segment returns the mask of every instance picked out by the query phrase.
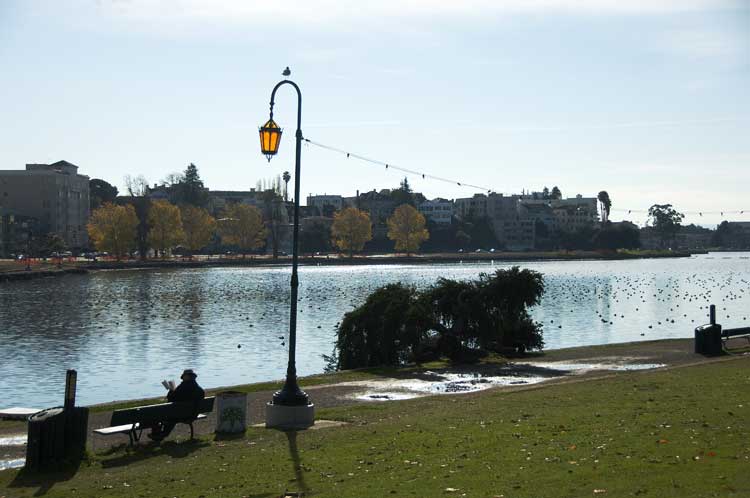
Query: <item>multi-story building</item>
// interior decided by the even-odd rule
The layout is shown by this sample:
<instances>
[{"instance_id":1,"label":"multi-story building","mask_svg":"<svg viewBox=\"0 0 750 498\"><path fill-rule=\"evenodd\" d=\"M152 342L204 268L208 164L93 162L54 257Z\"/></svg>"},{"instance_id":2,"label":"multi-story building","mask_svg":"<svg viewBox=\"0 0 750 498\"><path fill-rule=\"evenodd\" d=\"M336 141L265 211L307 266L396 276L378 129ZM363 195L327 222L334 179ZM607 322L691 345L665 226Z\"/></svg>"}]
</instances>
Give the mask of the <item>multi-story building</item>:
<instances>
[{"instance_id":1,"label":"multi-story building","mask_svg":"<svg viewBox=\"0 0 750 498\"><path fill-rule=\"evenodd\" d=\"M424 216L427 220L440 225L445 225L450 224L453 216L453 201L441 198L434 199L425 201L418 205L418 209Z\"/></svg>"},{"instance_id":2,"label":"multi-story building","mask_svg":"<svg viewBox=\"0 0 750 498\"><path fill-rule=\"evenodd\" d=\"M13 214L35 218L39 223L39 230L59 235L69 248L79 248L87 246L88 239L86 226L90 215L89 186L89 177L78 173L78 167L66 161L59 161L52 164L27 164L25 170L0 170L0 207Z\"/></svg>"},{"instance_id":3,"label":"multi-story building","mask_svg":"<svg viewBox=\"0 0 750 498\"><path fill-rule=\"evenodd\" d=\"M472 197L468 198L458 198L454 200L454 211L457 217L462 219L477 218L482 218L488 216L488 207L487 196L484 194L476 194Z\"/></svg>"},{"instance_id":4,"label":"multi-story building","mask_svg":"<svg viewBox=\"0 0 750 498\"><path fill-rule=\"evenodd\" d=\"M599 220L598 212L597 208L598 202L596 198L585 198L579 194L575 198L571 198L549 201L557 221L557 228L562 231L569 232L576 232L581 230L594 228Z\"/></svg>"},{"instance_id":5,"label":"multi-story building","mask_svg":"<svg viewBox=\"0 0 750 498\"><path fill-rule=\"evenodd\" d=\"M318 213L324 216L328 213L332 214L333 212L340 211L344 205L344 198L340 195L309 195L307 198L307 206L316 208Z\"/></svg>"}]
</instances>

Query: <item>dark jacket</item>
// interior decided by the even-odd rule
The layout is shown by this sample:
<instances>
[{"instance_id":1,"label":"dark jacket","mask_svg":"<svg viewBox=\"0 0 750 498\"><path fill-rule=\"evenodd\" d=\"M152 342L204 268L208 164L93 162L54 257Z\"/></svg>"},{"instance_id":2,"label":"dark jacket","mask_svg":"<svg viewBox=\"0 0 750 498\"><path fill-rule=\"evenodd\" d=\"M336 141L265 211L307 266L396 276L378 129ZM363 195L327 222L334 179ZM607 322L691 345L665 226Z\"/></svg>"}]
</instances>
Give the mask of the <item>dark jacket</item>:
<instances>
[{"instance_id":1,"label":"dark jacket","mask_svg":"<svg viewBox=\"0 0 750 498\"><path fill-rule=\"evenodd\" d=\"M197 383L194 379L189 379L181 382L174 391L169 391L167 395L167 401L174 402L194 401L196 404L205 398L205 392Z\"/></svg>"}]
</instances>

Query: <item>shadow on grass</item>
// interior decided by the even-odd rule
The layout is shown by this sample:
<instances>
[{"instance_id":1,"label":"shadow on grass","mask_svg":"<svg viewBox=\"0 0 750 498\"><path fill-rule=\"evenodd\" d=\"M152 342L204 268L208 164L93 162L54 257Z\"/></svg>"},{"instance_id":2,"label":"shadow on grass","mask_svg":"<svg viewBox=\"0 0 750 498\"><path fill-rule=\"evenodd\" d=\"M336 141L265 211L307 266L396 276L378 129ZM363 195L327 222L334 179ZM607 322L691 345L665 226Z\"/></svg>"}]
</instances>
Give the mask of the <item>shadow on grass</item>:
<instances>
[{"instance_id":1,"label":"shadow on grass","mask_svg":"<svg viewBox=\"0 0 750 498\"><path fill-rule=\"evenodd\" d=\"M183 458L188 456L194 452L206 447L211 446L209 442L197 439L180 442L169 441L158 443L152 443L145 445L139 445L134 447L124 446L125 454L119 454L123 449L123 445L111 448L99 456L106 456L114 454L119 455L110 459L105 459L101 462L103 469L123 466L150 458L167 455L173 458Z\"/></svg>"},{"instance_id":2,"label":"shadow on grass","mask_svg":"<svg viewBox=\"0 0 750 498\"><path fill-rule=\"evenodd\" d=\"M298 431L292 430L285 432L288 440L290 458L292 459L294 474L295 472L295 479L300 490L299 496L307 496L309 493L309 489L306 483L297 445L297 435ZM296 496L293 493L292 496Z\"/></svg>"},{"instance_id":3,"label":"shadow on grass","mask_svg":"<svg viewBox=\"0 0 750 498\"><path fill-rule=\"evenodd\" d=\"M55 468L50 468L39 470L29 470L25 468L21 469L9 486L11 488L30 488L39 487L32 496L44 496L53 488L56 483L67 481L74 477L80 467L81 462L79 461L59 466Z\"/></svg>"},{"instance_id":4,"label":"shadow on grass","mask_svg":"<svg viewBox=\"0 0 750 498\"><path fill-rule=\"evenodd\" d=\"M245 439L247 435L245 431L237 433L215 433L214 437L214 441L232 441L236 440Z\"/></svg>"}]
</instances>

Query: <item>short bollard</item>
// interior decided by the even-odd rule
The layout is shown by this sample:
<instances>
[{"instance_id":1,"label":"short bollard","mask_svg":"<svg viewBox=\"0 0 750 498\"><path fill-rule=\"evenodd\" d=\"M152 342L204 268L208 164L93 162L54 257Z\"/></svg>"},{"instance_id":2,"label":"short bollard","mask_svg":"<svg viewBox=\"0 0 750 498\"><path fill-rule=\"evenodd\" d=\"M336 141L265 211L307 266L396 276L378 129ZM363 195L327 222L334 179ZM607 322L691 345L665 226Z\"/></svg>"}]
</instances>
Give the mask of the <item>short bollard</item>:
<instances>
[{"instance_id":1,"label":"short bollard","mask_svg":"<svg viewBox=\"0 0 750 498\"><path fill-rule=\"evenodd\" d=\"M217 394L216 399L217 407L216 428L216 432L226 434L245 433L247 425L247 394L235 391L227 391Z\"/></svg>"}]
</instances>

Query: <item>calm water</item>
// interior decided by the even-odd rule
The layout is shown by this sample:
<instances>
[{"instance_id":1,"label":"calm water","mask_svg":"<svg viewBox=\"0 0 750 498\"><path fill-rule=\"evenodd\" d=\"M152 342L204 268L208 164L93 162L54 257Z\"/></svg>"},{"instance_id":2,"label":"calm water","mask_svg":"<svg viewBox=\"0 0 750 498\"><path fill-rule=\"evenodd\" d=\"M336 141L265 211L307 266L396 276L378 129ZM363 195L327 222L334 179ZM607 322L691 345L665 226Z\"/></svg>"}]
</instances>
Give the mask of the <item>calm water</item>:
<instances>
[{"instance_id":1,"label":"calm water","mask_svg":"<svg viewBox=\"0 0 750 498\"><path fill-rule=\"evenodd\" d=\"M282 378L286 371L289 293L289 268L217 268L213 269L116 271L0 285L0 405L43 407L62 404L65 370L72 367L79 371L78 402L84 404L164 394L160 380L177 378L184 367L196 368L201 385L212 387ZM707 304L718 304L718 321L726 326L750 326L750 253L719 253L683 259L623 261L541 262L520 264L544 273L548 290L541 305L532 311L535 318L544 323L547 348L664 338L691 337L695 326L707 322ZM376 266L304 267L300 269L300 312L298 320L298 371L301 376L323 371L322 354L331 354L336 324L345 312L362 302L372 289L399 280L421 286L432 284L441 276L462 279L474 278L481 272L512 265L483 263L422 266Z\"/></svg>"}]
</instances>

